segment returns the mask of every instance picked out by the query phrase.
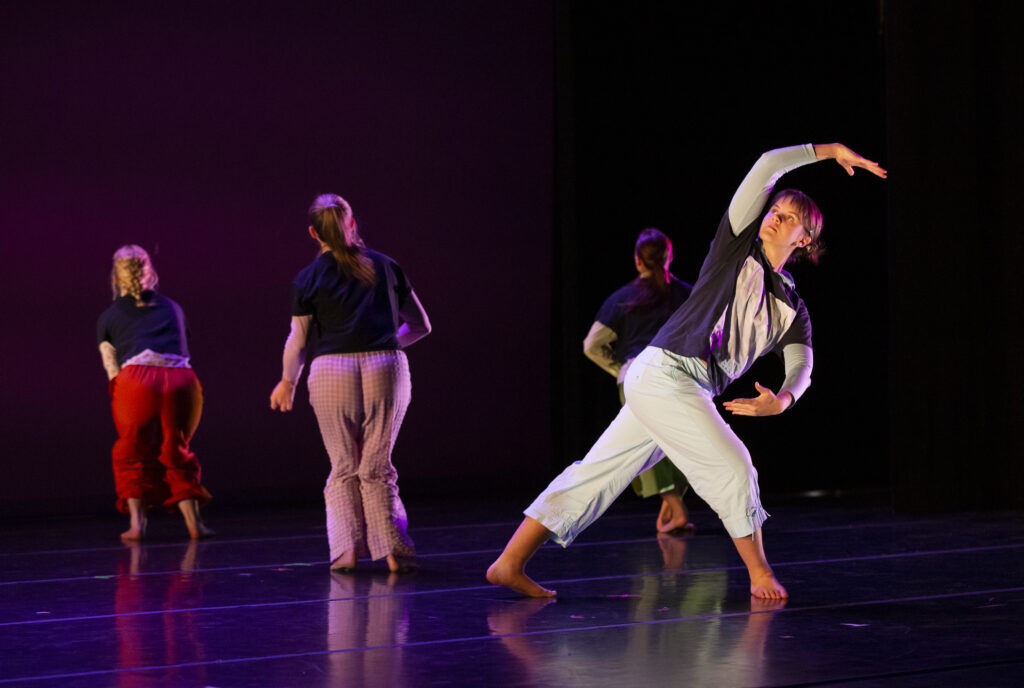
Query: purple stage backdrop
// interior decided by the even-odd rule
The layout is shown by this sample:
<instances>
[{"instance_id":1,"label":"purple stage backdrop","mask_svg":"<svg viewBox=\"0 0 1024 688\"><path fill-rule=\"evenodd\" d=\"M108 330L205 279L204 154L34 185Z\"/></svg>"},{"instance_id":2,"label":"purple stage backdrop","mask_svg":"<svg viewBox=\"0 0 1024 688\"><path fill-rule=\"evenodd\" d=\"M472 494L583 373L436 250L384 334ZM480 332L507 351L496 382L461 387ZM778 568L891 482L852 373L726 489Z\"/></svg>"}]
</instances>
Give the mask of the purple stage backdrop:
<instances>
[{"instance_id":1,"label":"purple stage backdrop","mask_svg":"<svg viewBox=\"0 0 1024 688\"><path fill-rule=\"evenodd\" d=\"M139 243L153 253L162 291L183 305L191 327L193 363L207 392L204 416L194 442L209 489L230 503L261 499L316 499L328 466L303 384L296 413L271 414L267 398L280 373L280 355L289 320L289 282L316 252L305 231L307 206L318 192L338 192L351 201L366 243L401 262L431 316L435 333L409 350L415 394L394 456L406 491L507 484L550 463L550 298L552 190L552 9L544 0L509 3L458 0L435 2L311 3L6 3L0 7L0 75L3 85L0 226L4 262L2 440L7 473L0 489L2 510L57 504L69 511L113 500L109 452L114 437L104 376L94 338L95 317L109 304L110 255L122 243Z\"/></svg>"}]
</instances>

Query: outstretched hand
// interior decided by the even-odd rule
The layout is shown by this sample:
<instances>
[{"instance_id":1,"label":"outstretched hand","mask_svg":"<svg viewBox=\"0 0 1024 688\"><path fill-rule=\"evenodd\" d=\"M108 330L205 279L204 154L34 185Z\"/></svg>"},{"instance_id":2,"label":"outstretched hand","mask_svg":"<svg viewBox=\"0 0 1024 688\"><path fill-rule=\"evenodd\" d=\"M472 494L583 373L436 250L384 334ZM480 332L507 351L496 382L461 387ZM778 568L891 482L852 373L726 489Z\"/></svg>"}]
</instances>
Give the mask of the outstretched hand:
<instances>
[{"instance_id":1,"label":"outstretched hand","mask_svg":"<svg viewBox=\"0 0 1024 688\"><path fill-rule=\"evenodd\" d=\"M887 177L887 171L880 167L878 163L866 159L839 142L834 144L815 145L815 151L819 159L832 158L852 177L857 167L864 169L883 179Z\"/></svg>"},{"instance_id":2,"label":"outstretched hand","mask_svg":"<svg viewBox=\"0 0 1024 688\"><path fill-rule=\"evenodd\" d=\"M775 395L770 389L755 382L755 388L759 393L758 397L736 399L732 401L727 401L723 403L724 408L734 415L755 416L767 416L780 414L791 405L793 398L790 392L784 392L780 395Z\"/></svg>"},{"instance_id":3,"label":"outstretched hand","mask_svg":"<svg viewBox=\"0 0 1024 688\"><path fill-rule=\"evenodd\" d=\"M275 387L270 396L270 406L272 410L279 410L285 412L292 410L295 391L294 384L285 380L281 380Z\"/></svg>"}]
</instances>

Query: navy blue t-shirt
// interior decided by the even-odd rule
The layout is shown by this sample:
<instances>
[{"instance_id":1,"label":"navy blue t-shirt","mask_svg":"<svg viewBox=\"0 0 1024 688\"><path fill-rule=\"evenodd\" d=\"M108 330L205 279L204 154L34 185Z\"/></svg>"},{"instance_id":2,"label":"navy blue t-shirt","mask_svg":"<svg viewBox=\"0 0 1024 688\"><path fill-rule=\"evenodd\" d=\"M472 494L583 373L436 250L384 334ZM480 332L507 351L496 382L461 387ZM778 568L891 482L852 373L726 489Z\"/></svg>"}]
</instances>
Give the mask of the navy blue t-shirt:
<instances>
[{"instance_id":1,"label":"navy blue t-shirt","mask_svg":"<svg viewBox=\"0 0 1024 688\"><path fill-rule=\"evenodd\" d=\"M730 327L737 305L764 305L756 311L766 313L761 335L768 343L767 350L781 350L785 345L795 343L811 346L811 325L806 306L797 293L791 277L783 271L774 271L762 248L759 236L761 218L756 217L738 233L734 233L727 210L721 221L690 298L666 322L651 341L651 345L685 357L696 357L717 364L708 370L717 395L732 380L738 378L763 352L745 338L736 343L730 339L734 329ZM792 315L790 324L782 328L779 323L782 310ZM748 277L742 280L737 279L745 270Z\"/></svg>"},{"instance_id":2,"label":"navy blue t-shirt","mask_svg":"<svg viewBox=\"0 0 1024 688\"><path fill-rule=\"evenodd\" d=\"M668 298L660 303L629 308L628 304L644 294L646 290L634 280L616 291L607 299L599 310L595 319L615 332L618 339L611 344L613 360L622 363L636 357L650 342L659 329L672 314L691 294L691 286L670 274Z\"/></svg>"},{"instance_id":3,"label":"navy blue t-shirt","mask_svg":"<svg viewBox=\"0 0 1024 688\"><path fill-rule=\"evenodd\" d=\"M354 278L346 278L332 253L323 253L297 275L292 285L292 316L312 316L312 331L316 334L311 359L318 355L400 349L397 334L399 323L399 312L412 290L402 268L388 256L369 249L363 249L372 262L376 277L375 285L368 286Z\"/></svg>"},{"instance_id":4,"label":"navy blue t-shirt","mask_svg":"<svg viewBox=\"0 0 1024 688\"><path fill-rule=\"evenodd\" d=\"M145 306L136 306L134 296L124 296L117 298L100 316L97 322L97 346L106 340L115 347L118 365L147 349L159 353L189 356L187 343L188 335L184 314L180 306L170 298L146 289L140 296Z\"/></svg>"}]
</instances>

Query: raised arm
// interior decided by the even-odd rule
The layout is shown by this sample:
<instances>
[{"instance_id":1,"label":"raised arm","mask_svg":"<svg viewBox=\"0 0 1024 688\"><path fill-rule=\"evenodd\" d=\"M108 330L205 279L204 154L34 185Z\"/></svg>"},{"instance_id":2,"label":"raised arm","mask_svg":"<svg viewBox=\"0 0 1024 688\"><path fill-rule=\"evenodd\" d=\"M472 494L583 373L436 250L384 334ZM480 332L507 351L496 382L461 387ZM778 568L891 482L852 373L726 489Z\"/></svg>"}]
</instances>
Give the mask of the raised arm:
<instances>
[{"instance_id":1,"label":"raised arm","mask_svg":"<svg viewBox=\"0 0 1024 688\"><path fill-rule=\"evenodd\" d=\"M739 186L730 203L729 210L729 217L733 233L737 234L760 214L779 178L787 172L797 168L817 161L815 149L811 144L796 146L771 150L761 155Z\"/></svg>"},{"instance_id":2,"label":"raised arm","mask_svg":"<svg viewBox=\"0 0 1024 688\"><path fill-rule=\"evenodd\" d=\"M405 303L399 311L399 316L402 321L397 332L397 337L400 345L403 349L429 334L433 330L426 312L414 291L410 291Z\"/></svg>"},{"instance_id":3,"label":"raised arm","mask_svg":"<svg viewBox=\"0 0 1024 688\"><path fill-rule=\"evenodd\" d=\"M729 217L733 232L737 234L760 214L778 179L786 173L801 166L826 159L835 159L851 177L858 166L884 179L888 174L875 162L865 159L841 143L826 144L811 144L777 149L764 153L750 170L735 193L729 207Z\"/></svg>"},{"instance_id":4,"label":"raised arm","mask_svg":"<svg viewBox=\"0 0 1024 688\"><path fill-rule=\"evenodd\" d=\"M282 377L275 387L270 396L270 405L272 410L289 411L293 408L296 385L304 366L306 345L308 337L308 331L312 316L292 316L290 332L286 341L282 358Z\"/></svg>"}]
</instances>

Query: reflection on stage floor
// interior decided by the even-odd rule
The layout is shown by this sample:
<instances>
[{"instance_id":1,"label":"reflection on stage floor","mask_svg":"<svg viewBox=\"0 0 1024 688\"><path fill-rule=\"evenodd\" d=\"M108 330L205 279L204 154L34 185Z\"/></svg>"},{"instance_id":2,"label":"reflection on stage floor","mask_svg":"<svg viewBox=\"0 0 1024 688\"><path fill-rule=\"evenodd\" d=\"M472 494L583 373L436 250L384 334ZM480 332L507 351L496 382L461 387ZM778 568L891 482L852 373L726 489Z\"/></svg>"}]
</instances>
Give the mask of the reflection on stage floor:
<instances>
[{"instance_id":1,"label":"reflection on stage floor","mask_svg":"<svg viewBox=\"0 0 1024 688\"><path fill-rule=\"evenodd\" d=\"M864 686L1017 686L1024 663L1024 638L1016 622L1024 611L1024 513L897 517L880 507L806 501L775 508L765 530L768 557L792 597L781 603L750 599L745 570L711 512L694 512L697 533L685 536L655 535L651 503L625 499L567 550L547 545L536 556L529 571L541 584L558 590L557 600L530 600L488 585L482 576L520 519L514 508L429 503L409 505L421 569L413 575L388 574L383 562L362 561L354 574L329 573L322 516L317 509L208 515L218 537L198 543L181 539L176 518L153 518L148 541L127 547L116 540L122 524L113 518L53 524L15 523L0 536L0 684L43 686L383 686L635 686L639 685L736 686L825 685Z\"/></svg>"}]
</instances>

